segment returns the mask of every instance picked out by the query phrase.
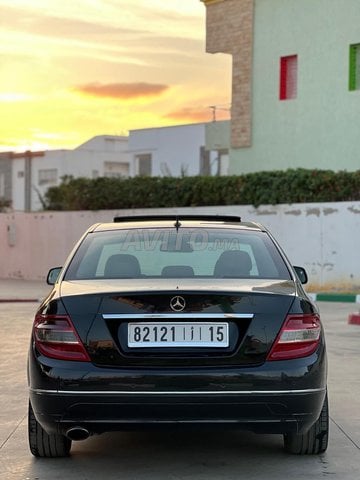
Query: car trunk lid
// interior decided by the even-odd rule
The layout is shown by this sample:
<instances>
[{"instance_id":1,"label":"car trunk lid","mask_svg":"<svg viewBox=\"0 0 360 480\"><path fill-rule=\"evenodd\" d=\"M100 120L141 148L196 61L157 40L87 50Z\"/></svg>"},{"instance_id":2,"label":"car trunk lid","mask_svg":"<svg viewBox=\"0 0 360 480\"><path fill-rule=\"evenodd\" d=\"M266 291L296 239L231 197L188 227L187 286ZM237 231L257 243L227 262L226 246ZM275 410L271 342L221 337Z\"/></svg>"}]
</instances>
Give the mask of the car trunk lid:
<instances>
[{"instance_id":1,"label":"car trunk lid","mask_svg":"<svg viewBox=\"0 0 360 480\"><path fill-rule=\"evenodd\" d=\"M61 294L65 306L94 364L111 367L150 366L230 366L259 364L264 362L293 302L296 287L293 281L223 279L216 283L207 279L195 279L167 280L151 281L151 287L143 280L124 280L74 281L62 283ZM129 324L151 326L154 332L162 333L158 329L167 326L178 330L180 323L183 332L190 336L192 327L200 331L202 324L211 334L211 327L226 328L228 344L196 345L190 341L180 346L175 344L171 346L143 344L139 346L129 344ZM185 305L180 305L181 310L173 309L176 298L181 298ZM213 330L213 334L220 333L223 330Z\"/></svg>"}]
</instances>

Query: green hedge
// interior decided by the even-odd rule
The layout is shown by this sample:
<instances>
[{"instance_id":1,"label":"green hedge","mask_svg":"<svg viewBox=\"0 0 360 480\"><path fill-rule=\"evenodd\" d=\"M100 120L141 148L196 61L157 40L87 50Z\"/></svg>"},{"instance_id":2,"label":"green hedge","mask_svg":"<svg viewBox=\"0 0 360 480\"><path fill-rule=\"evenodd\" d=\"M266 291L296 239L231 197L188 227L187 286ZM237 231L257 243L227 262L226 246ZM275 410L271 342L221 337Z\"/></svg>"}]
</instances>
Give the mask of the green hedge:
<instances>
[{"instance_id":1,"label":"green hedge","mask_svg":"<svg viewBox=\"0 0 360 480\"><path fill-rule=\"evenodd\" d=\"M360 171L353 172L321 170L290 169L285 171L260 172L236 176L212 177L199 176L178 178L170 177L139 177L124 179L102 177L95 179L64 177L61 186L51 187L47 192L44 199L47 210L88 210L171 207L224 205L253 205L286 203L360 201Z\"/></svg>"}]
</instances>

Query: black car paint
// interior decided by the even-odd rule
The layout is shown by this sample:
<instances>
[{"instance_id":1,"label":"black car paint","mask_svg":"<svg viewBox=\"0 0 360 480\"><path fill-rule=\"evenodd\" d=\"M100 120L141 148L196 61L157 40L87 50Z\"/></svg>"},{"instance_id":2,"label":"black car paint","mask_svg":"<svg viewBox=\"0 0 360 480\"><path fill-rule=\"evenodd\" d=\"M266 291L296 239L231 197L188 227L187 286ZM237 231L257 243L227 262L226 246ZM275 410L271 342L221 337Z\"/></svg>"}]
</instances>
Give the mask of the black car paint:
<instances>
[{"instance_id":1,"label":"black car paint","mask_svg":"<svg viewBox=\"0 0 360 480\"><path fill-rule=\"evenodd\" d=\"M305 292L285 256L284 261L291 273L291 280L230 280L188 279L98 280L64 281L64 274L38 309L38 313L69 316L91 358L91 362L63 361L42 356L37 350L33 338L29 351L28 373L31 403L37 420L46 431L65 434L71 426L82 427L93 433L149 426L174 425L237 425L245 429L269 433L304 432L318 419L325 397L327 368L324 335L315 353L309 356L285 361L266 361L267 355L288 314L317 313L317 308ZM188 302L187 313L250 313L255 316L250 322L246 322L229 350L207 354L206 350L170 352L165 350L134 354L125 348L121 323L118 319L103 319L104 314L119 314L170 313L169 301L175 294L183 296ZM231 320L236 331L235 321Z\"/></svg>"},{"instance_id":2,"label":"black car paint","mask_svg":"<svg viewBox=\"0 0 360 480\"><path fill-rule=\"evenodd\" d=\"M39 355L33 343L30 352L30 399L39 422L49 431L55 430L64 433L74 425L85 427L92 432L123 429L141 425L168 423L180 423L237 424L246 429L268 432L302 431L310 426L319 414L326 391L326 367L325 347L323 340L315 353L308 357L287 361L266 362L266 356L288 313L311 313L317 310L306 296L295 295L299 286L292 282L253 282L248 281L231 292L214 292L203 285L201 291L194 293L192 281L178 285L176 292L187 298L191 312L253 313L254 317L241 340L231 352L214 356L191 352L175 355L164 352L153 352L144 359L144 354L131 354L121 349L121 344L116 341L117 328L104 321L101 314L126 312L151 313L167 311L174 289L159 292L159 284L151 294L142 286L122 288L120 293L104 285L95 293L78 283L75 288L76 294L72 295L71 285L65 285L60 293L57 286L38 311L54 314L71 314L71 319L93 362L71 362L52 359Z\"/></svg>"}]
</instances>

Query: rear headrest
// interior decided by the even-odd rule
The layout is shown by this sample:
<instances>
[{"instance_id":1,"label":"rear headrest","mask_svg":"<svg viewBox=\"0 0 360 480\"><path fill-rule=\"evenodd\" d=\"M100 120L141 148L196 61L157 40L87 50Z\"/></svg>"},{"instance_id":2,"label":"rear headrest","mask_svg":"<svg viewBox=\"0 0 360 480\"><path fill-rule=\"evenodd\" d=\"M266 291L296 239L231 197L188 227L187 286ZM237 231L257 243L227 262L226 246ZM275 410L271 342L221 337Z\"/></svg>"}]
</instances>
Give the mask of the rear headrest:
<instances>
[{"instance_id":1,"label":"rear headrest","mask_svg":"<svg viewBox=\"0 0 360 480\"><path fill-rule=\"evenodd\" d=\"M138 260L135 256L127 254L117 254L109 257L106 263L104 272L104 276L108 278L137 278L141 276L140 264Z\"/></svg>"},{"instance_id":2,"label":"rear headrest","mask_svg":"<svg viewBox=\"0 0 360 480\"><path fill-rule=\"evenodd\" d=\"M230 251L224 251L220 256L215 265L214 272L214 277L236 277L249 276L250 272L252 268L252 262L250 256L247 252L236 250Z\"/></svg>"}]
</instances>

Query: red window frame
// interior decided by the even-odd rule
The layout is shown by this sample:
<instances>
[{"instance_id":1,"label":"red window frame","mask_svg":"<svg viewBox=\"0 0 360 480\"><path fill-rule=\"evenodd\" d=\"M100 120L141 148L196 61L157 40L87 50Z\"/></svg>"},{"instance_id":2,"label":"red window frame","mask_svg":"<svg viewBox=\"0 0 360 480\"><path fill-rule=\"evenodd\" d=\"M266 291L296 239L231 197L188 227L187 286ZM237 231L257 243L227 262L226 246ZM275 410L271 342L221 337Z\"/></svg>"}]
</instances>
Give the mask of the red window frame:
<instances>
[{"instance_id":1,"label":"red window frame","mask_svg":"<svg viewBox=\"0 0 360 480\"><path fill-rule=\"evenodd\" d=\"M279 99L284 100L293 99L297 97L297 77L298 59L298 55L291 55L289 56L285 56L280 58L280 84Z\"/></svg>"}]
</instances>

